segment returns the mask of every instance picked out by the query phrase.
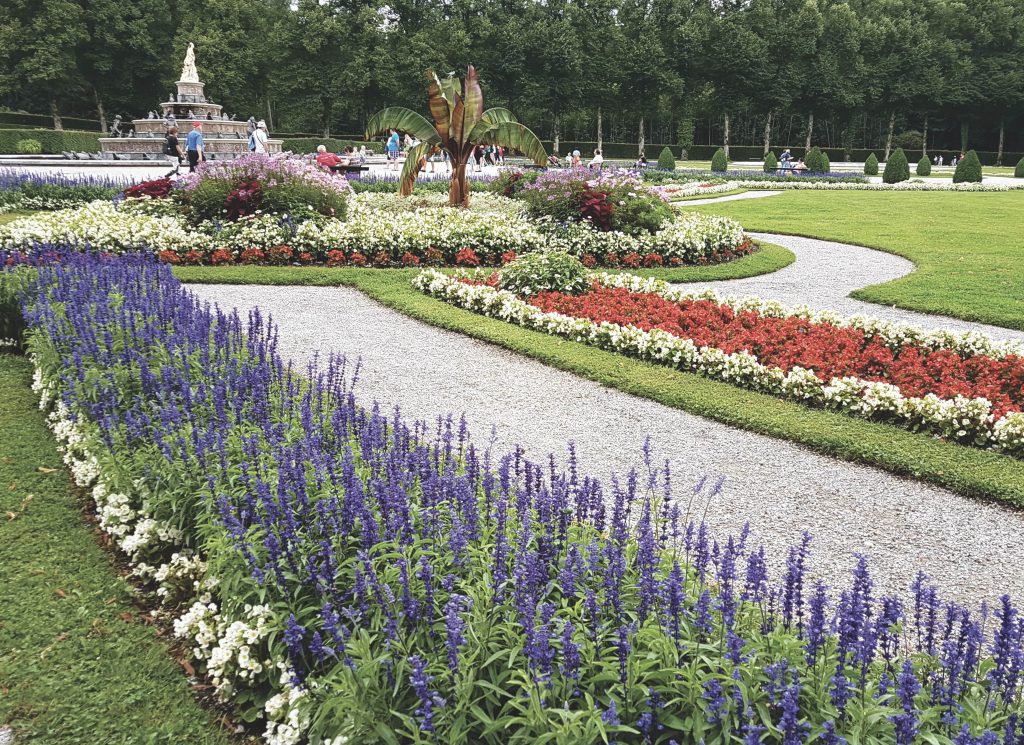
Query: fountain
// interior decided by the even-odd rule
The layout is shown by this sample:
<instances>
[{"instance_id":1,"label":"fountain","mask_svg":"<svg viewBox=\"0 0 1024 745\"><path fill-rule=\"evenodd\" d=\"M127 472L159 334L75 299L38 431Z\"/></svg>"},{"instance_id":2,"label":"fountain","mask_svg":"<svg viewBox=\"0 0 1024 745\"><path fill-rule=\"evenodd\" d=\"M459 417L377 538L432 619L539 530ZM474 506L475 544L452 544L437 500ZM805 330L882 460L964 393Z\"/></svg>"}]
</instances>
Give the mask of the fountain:
<instances>
[{"instance_id":1,"label":"fountain","mask_svg":"<svg viewBox=\"0 0 1024 745\"><path fill-rule=\"evenodd\" d=\"M161 160L167 127L177 123L179 140L183 143L195 120L202 121L206 157L211 160L228 159L249 153L247 122L227 118L221 105L214 103L204 95L204 83L199 80L195 64L194 43L189 43L177 87L177 94L170 94L169 100L159 105L163 116L133 120L134 138L106 137L100 139L101 155L104 159L128 159ZM266 146L270 153L281 153L282 140L270 139Z\"/></svg>"}]
</instances>

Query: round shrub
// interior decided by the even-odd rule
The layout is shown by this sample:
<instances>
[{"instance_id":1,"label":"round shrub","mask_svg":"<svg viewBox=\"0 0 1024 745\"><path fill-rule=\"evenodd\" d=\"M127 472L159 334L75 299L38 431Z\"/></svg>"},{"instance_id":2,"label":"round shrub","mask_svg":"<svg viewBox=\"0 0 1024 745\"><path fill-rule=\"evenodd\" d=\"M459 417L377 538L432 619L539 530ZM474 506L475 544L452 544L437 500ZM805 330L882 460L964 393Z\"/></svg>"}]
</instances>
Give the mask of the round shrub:
<instances>
[{"instance_id":1,"label":"round shrub","mask_svg":"<svg viewBox=\"0 0 1024 745\"><path fill-rule=\"evenodd\" d=\"M982 166L975 150L971 150L966 153L965 157L958 163L953 178L954 183L982 183Z\"/></svg>"},{"instance_id":2,"label":"round shrub","mask_svg":"<svg viewBox=\"0 0 1024 745\"><path fill-rule=\"evenodd\" d=\"M826 153L822 152L821 155L821 173L826 174L830 173L831 169L830 161Z\"/></svg>"},{"instance_id":3,"label":"round shrub","mask_svg":"<svg viewBox=\"0 0 1024 745\"><path fill-rule=\"evenodd\" d=\"M1024 156L1018 162L1015 167L1014 176L1017 178L1024 178Z\"/></svg>"},{"instance_id":4,"label":"round shrub","mask_svg":"<svg viewBox=\"0 0 1024 745\"><path fill-rule=\"evenodd\" d=\"M931 173L931 162L927 156L922 156L917 165L916 170L916 175L921 176L929 176Z\"/></svg>"},{"instance_id":5,"label":"round shrub","mask_svg":"<svg viewBox=\"0 0 1024 745\"><path fill-rule=\"evenodd\" d=\"M878 160L874 153L870 153L864 164L864 174L872 176L877 175L879 166Z\"/></svg>"},{"instance_id":6,"label":"round shrub","mask_svg":"<svg viewBox=\"0 0 1024 745\"><path fill-rule=\"evenodd\" d=\"M889 184L899 183L910 179L909 163L902 148L897 148L890 156L886 162L883 174L883 182Z\"/></svg>"},{"instance_id":7,"label":"round shrub","mask_svg":"<svg viewBox=\"0 0 1024 745\"><path fill-rule=\"evenodd\" d=\"M662 170L669 170L674 171L676 166L675 159L669 147L665 146L659 155L657 163L657 167Z\"/></svg>"},{"instance_id":8,"label":"round shrub","mask_svg":"<svg viewBox=\"0 0 1024 745\"><path fill-rule=\"evenodd\" d=\"M723 148L719 148L714 154L711 161L711 170L714 172L725 172L728 167L728 161Z\"/></svg>"},{"instance_id":9,"label":"round shrub","mask_svg":"<svg viewBox=\"0 0 1024 745\"><path fill-rule=\"evenodd\" d=\"M764 159L763 170L768 173L775 173L778 169L778 160L772 151L769 151Z\"/></svg>"},{"instance_id":10,"label":"round shrub","mask_svg":"<svg viewBox=\"0 0 1024 745\"><path fill-rule=\"evenodd\" d=\"M579 294L589 289L590 285L587 269L580 260L563 251L542 251L522 255L501 269L500 284L501 288L523 296L531 296L543 291L554 291L572 294Z\"/></svg>"},{"instance_id":11,"label":"round shrub","mask_svg":"<svg viewBox=\"0 0 1024 745\"><path fill-rule=\"evenodd\" d=\"M42 145L37 139L22 139L17 142L15 149L17 154L29 154L36 155L42 153Z\"/></svg>"},{"instance_id":12,"label":"round shrub","mask_svg":"<svg viewBox=\"0 0 1024 745\"><path fill-rule=\"evenodd\" d=\"M812 147L804 157L804 164L808 173L823 173L822 153L819 147Z\"/></svg>"}]
</instances>

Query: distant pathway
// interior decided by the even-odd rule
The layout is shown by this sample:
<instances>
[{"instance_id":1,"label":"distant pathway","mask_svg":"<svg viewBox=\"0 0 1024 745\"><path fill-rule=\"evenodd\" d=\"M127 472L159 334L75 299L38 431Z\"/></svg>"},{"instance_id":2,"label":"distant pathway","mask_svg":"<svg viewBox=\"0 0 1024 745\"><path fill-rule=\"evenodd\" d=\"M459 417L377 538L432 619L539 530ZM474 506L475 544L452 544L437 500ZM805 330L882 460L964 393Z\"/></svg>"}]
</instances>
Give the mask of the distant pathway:
<instances>
[{"instance_id":1,"label":"distant pathway","mask_svg":"<svg viewBox=\"0 0 1024 745\"><path fill-rule=\"evenodd\" d=\"M906 591L918 569L929 573L947 596L970 602L995 598L1004 591L1024 595L1024 562L1017 561L1019 538L1024 532L1024 514L955 495L941 488L811 452L795 444L735 428L606 387L489 344L408 318L349 288L196 285L190 288L200 297L243 312L257 305L279 325L279 353L301 363L332 350L363 359L357 393L365 404L377 399L387 409L398 405L407 417L431 420L449 412L465 414L476 443L485 446L494 427L496 453L522 443L532 459L544 459L548 453L564 454L567 441L576 442L582 471L604 479L640 464L643 439L651 435L659 458L671 459L676 493L685 508L690 486L702 476L725 476L725 488L709 507L706 519L718 534L739 531L747 521L778 562L805 529L815 535L812 574L844 588L857 551L870 554L878 592Z\"/></svg>"},{"instance_id":2,"label":"distant pathway","mask_svg":"<svg viewBox=\"0 0 1024 745\"><path fill-rule=\"evenodd\" d=\"M806 304L816 309L831 309L847 315L859 313L894 321L903 321L927 328L947 328L959 331L980 331L998 339L1015 339L1024 341L1024 332L985 324L880 305L850 298L849 293L867 286L891 281L911 273L915 268L913 263L901 257L873 249L823 240L766 233L749 233L755 238L785 247L796 255L796 262L776 272L742 279L689 283L685 287L710 287L723 294L751 295L778 300L787 305Z\"/></svg>"}]
</instances>

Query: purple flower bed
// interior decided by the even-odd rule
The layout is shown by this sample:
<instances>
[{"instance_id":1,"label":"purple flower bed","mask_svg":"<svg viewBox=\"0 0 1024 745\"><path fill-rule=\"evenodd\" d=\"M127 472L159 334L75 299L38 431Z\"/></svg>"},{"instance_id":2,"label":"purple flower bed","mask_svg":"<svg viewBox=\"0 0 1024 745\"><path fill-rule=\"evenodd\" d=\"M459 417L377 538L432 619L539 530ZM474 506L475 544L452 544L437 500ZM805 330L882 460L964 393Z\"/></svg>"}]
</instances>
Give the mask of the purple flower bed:
<instances>
[{"instance_id":1,"label":"purple flower bed","mask_svg":"<svg viewBox=\"0 0 1024 745\"><path fill-rule=\"evenodd\" d=\"M98 199L110 199L132 182L127 179L104 176L27 173L19 170L0 168L0 211L21 209L30 210L51 210L62 209Z\"/></svg>"},{"instance_id":2,"label":"purple flower bed","mask_svg":"<svg viewBox=\"0 0 1024 745\"><path fill-rule=\"evenodd\" d=\"M830 588L809 579L810 535L784 557L770 557L744 534L716 539L694 517L723 486L721 481L682 486L645 446L641 469L604 484L579 472L570 445L568 469L474 446L464 423L449 415L430 425L359 403L352 390L354 367L336 356L298 372L275 353L276 330L255 311L245 320L198 303L163 266L148 258L70 255L64 263L42 267L23 304L38 369L37 387L77 483L92 490L100 522L161 600L203 674L250 720L263 717L267 742L508 742L511 737L578 743L938 743L1019 745L1024 622L1008 596L988 615L942 601L923 576L914 583L912 606L875 593L866 557L857 557L847 588ZM768 565L782 563L782 577L770 577Z\"/></svg>"}]
</instances>

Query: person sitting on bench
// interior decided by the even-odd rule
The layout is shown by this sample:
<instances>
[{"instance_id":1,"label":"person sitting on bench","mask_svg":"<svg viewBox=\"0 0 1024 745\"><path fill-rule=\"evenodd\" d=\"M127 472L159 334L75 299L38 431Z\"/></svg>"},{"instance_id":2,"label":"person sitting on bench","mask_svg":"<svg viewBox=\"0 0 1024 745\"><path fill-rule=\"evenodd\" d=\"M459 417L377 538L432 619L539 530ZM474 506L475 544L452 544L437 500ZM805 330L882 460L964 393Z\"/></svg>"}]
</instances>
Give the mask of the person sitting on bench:
<instances>
[{"instance_id":1,"label":"person sitting on bench","mask_svg":"<svg viewBox=\"0 0 1024 745\"><path fill-rule=\"evenodd\" d=\"M345 171L349 161L340 157L334 153L327 152L326 146L320 144L317 148L316 160L318 164L334 172L343 172Z\"/></svg>"}]
</instances>

